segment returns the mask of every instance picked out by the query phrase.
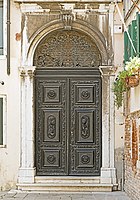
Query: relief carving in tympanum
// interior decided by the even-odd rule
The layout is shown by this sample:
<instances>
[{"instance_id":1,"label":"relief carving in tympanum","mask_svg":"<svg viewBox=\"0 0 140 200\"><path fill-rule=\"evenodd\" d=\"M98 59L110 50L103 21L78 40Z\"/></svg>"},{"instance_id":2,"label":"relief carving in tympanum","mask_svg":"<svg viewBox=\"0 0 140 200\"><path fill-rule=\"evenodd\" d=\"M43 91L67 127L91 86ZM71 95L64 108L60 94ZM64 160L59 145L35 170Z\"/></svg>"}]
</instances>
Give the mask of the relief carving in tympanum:
<instances>
[{"instance_id":1,"label":"relief carving in tympanum","mask_svg":"<svg viewBox=\"0 0 140 200\"><path fill-rule=\"evenodd\" d=\"M90 37L77 31L72 30L70 31L66 30L64 31L58 31L45 37L39 44L35 52L34 61L34 65L40 68L51 67L68 67L72 68L85 67L98 67L101 63L101 56L99 50L97 46L94 41L90 39Z\"/></svg>"}]
</instances>

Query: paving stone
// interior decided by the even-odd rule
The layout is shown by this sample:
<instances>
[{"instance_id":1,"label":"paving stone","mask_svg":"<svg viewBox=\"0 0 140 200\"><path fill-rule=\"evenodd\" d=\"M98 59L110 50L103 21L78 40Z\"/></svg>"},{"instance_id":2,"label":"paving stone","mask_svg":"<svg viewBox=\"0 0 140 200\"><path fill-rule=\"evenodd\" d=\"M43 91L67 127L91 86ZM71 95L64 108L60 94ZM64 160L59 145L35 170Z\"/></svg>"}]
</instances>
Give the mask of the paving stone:
<instances>
[{"instance_id":1,"label":"paving stone","mask_svg":"<svg viewBox=\"0 0 140 200\"><path fill-rule=\"evenodd\" d=\"M18 193L13 197L20 198L24 198L29 194L25 193Z\"/></svg>"},{"instance_id":2,"label":"paving stone","mask_svg":"<svg viewBox=\"0 0 140 200\"><path fill-rule=\"evenodd\" d=\"M16 192L12 192L4 193L0 192L0 200L130 200L124 192L98 192L80 193L28 193L22 192L20 193Z\"/></svg>"}]
</instances>

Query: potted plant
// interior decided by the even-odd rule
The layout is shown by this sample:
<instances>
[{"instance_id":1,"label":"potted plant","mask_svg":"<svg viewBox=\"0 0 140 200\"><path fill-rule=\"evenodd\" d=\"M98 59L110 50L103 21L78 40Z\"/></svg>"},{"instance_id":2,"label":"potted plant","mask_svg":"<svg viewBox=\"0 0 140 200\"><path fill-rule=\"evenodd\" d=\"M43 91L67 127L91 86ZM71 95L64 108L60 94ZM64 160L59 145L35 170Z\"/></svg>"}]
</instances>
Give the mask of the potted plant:
<instances>
[{"instance_id":1,"label":"potted plant","mask_svg":"<svg viewBox=\"0 0 140 200\"><path fill-rule=\"evenodd\" d=\"M126 69L129 73L130 74L127 78L127 85L130 87L135 87L139 84L140 72L140 58L136 57L132 58L131 57L129 62L126 62L125 71Z\"/></svg>"},{"instance_id":2,"label":"potted plant","mask_svg":"<svg viewBox=\"0 0 140 200\"><path fill-rule=\"evenodd\" d=\"M115 97L115 103L118 109L119 108L123 105L122 104L124 95L124 92L128 91L130 88L131 87L135 87L139 84L140 72L140 58L136 57L135 57L132 59L131 57L129 62L127 62L124 70L120 72L119 73L114 83L113 89Z\"/></svg>"}]
</instances>

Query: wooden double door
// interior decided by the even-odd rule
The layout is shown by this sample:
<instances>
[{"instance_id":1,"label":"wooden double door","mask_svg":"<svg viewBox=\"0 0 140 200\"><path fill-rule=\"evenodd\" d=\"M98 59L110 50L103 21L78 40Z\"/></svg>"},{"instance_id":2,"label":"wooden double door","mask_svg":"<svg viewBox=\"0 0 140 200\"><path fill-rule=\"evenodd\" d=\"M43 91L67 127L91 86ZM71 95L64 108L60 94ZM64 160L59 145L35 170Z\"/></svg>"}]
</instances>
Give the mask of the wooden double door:
<instances>
[{"instance_id":1,"label":"wooden double door","mask_svg":"<svg viewBox=\"0 0 140 200\"><path fill-rule=\"evenodd\" d=\"M96 69L58 69L51 69L37 69L35 75L35 120L36 144L35 149L36 151L35 156L37 172L37 175L42 175L46 176L50 175L59 176L65 175L76 176L96 176L100 174L101 160L101 120L101 80L99 71Z\"/></svg>"}]
</instances>

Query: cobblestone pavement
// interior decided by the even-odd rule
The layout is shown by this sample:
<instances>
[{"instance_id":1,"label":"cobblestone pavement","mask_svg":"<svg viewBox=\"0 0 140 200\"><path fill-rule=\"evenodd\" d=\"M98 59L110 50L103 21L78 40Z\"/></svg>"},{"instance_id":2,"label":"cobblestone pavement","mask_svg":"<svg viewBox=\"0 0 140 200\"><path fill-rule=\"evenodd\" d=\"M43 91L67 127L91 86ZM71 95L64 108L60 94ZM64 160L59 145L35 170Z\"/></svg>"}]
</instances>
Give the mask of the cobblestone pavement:
<instances>
[{"instance_id":1,"label":"cobblestone pavement","mask_svg":"<svg viewBox=\"0 0 140 200\"><path fill-rule=\"evenodd\" d=\"M79 193L74 193L76 194L70 193L25 193L21 192L21 193L14 191L10 191L8 192L0 192L0 200L130 200L127 195L123 192L97 192Z\"/></svg>"}]
</instances>

